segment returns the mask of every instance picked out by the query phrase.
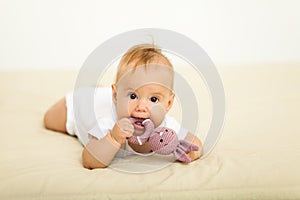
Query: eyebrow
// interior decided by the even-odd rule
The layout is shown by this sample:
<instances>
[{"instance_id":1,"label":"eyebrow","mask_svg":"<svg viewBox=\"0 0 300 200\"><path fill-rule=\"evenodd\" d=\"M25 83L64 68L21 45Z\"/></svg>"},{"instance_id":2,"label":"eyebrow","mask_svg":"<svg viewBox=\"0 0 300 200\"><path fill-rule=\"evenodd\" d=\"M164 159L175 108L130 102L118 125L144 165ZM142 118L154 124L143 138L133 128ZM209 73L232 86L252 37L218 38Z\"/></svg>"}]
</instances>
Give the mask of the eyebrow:
<instances>
[{"instance_id":1,"label":"eyebrow","mask_svg":"<svg viewBox=\"0 0 300 200\"><path fill-rule=\"evenodd\" d=\"M162 93L158 92L150 93L153 95L162 96L162 97L166 96Z\"/></svg>"},{"instance_id":2,"label":"eyebrow","mask_svg":"<svg viewBox=\"0 0 300 200\"><path fill-rule=\"evenodd\" d=\"M151 95L155 95L163 97L167 96L163 93L161 92L154 92L152 93L151 94ZM125 91L135 91L136 89L129 87L125 89L123 90Z\"/></svg>"}]
</instances>

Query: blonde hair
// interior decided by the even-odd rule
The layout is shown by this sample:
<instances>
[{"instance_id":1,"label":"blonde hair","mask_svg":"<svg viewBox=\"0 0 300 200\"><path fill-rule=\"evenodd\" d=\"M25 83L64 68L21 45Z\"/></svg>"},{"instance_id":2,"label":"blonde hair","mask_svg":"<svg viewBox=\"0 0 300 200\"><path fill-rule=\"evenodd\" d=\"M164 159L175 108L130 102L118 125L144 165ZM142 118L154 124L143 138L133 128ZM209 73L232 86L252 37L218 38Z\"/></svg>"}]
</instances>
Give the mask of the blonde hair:
<instances>
[{"instance_id":1,"label":"blonde hair","mask_svg":"<svg viewBox=\"0 0 300 200\"><path fill-rule=\"evenodd\" d=\"M132 47L123 55L118 66L117 71L115 82L116 84L122 76L126 71L134 69L142 65L146 66L147 64L154 63L157 61L160 61L157 64L161 63L170 67L173 68L172 64L166 56L162 54L161 49L157 46L153 44L140 44Z\"/></svg>"}]
</instances>

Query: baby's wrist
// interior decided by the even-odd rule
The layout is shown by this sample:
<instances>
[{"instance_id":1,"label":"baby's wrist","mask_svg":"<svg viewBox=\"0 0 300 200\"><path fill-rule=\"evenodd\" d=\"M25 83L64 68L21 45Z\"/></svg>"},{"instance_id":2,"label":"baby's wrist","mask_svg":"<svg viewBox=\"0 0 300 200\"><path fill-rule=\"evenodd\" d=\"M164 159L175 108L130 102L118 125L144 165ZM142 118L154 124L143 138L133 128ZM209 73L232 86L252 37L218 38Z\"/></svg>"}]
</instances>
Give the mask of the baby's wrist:
<instances>
[{"instance_id":1,"label":"baby's wrist","mask_svg":"<svg viewBox=\"0 0 300 200\"><path fill-rule=\"evenodd\" d=\"M107 135L107 139L113 143L115 145L119 147L121 147L122 144L121 141L119 141L115 138L111 132L110 131Z\"/></svg>"}]
</instances>

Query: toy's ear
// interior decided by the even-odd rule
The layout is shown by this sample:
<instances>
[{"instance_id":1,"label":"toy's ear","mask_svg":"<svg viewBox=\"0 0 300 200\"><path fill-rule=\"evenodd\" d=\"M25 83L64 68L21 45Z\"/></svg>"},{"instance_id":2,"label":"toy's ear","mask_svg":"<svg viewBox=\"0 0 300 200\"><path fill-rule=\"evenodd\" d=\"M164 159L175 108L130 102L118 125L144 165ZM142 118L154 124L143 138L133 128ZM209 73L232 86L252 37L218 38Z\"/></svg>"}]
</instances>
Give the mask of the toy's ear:
<instances>
[{"instance_id":1,"label":"toy's ear","mask_svg":"<svg viewBox=\"0 0 300 200\"><path fill-rule=\"evenodd\" d=\"M189 163L191 162L191 158L179 147L177 147L174 152L175 158L180 161L185 163Z\"/></svg>"},{"instance_id":2,"label":"toy's ear","mask_svg":"<svg viewBox=\"0 0 300 200\"><path fill-rule=\"evenodd\" d=\"M147 119L143 121L142 124L144 125L145 129L144 135L148 137L151 137L149 136L153 133L155 126L154 128L154 123L149 119Z\"/></svg>"},{"instance_id":3,"label":"toy's ear","mask_svg":"<svg viewBox=\"0 0 300 200\"><path fill-rule=\"evenodd\" d=\"M198 146L193 144L189 142L184 140L180 140L179 143L179 144L175 150L174 153L176 159L182 162L187 163L191 162L191 158L187 155L188 152L193 151L197 151L199 149Z\"/></svg>"},{"instance_id":4,"label":"toy's ear","mask_svg":"<svg viewBox=\"0 0 300 200\"><path fill-rule=\"evenodd\" d=\"M152 132L153 132L154 126L153 122L149 119L147 119L142 122L142 123L145 127L145 130L143 134L139 136L133 136L128 139L128 141L132 143L141 145L148 141L150 136L151 136ZM131 117L130 120L133 124L134 122L134 121Z\"/></svg>"},{"instance_id":5,"label":"toy's ear","mask_svg":"<svg viewBox=\"0 0 300 200\"><path fill-rule=\"evenodd\" d=\"M143 145L144 143L148 141L149 137L142 135L140 136L132 136L129 138L128 139L129 142L135 144Z\"/></svg>"},{"instance_id":6,"label":"toy's ear","mask_svg":"<svg viewBox=\"0 0 300 200\"><path fill-rule=\"evenodd\" d=\"M183 151L187 153L191 151L198 151L199 149L200 148L196 145L189 142L185 140L181 140L179 141L180 145L180 146Z\"/></svg>"}]
</instances>

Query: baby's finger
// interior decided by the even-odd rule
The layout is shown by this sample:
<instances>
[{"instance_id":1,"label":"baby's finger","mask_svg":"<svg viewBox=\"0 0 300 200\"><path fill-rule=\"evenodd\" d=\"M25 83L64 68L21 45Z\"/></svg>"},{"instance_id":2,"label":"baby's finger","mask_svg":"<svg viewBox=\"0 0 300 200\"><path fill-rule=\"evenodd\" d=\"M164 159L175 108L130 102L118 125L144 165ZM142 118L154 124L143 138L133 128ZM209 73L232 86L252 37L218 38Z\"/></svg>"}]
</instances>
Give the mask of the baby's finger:
<instances>
[{"instance_id":1,"label":"baby's finger","mask_svg":"<svg viewBox=\"0 0 300 200\"><path fill-rule=\"evenodd\" d=\"M124 120L126 119L122 119L118 121L117 124L122 133L126 134L125 135L125 137L129 137L132 136L132 135L134 131L134 127L133 126L128 119Z\"/></svg>"},{"instance_id":2,"label":"baby's finger","mask_svg":"<svg viewBox=\"0 0 300 200\"><path fill-rule=\"evenodd\" d=\"M123 133L127 134L126 135L126 137L131 137L134 131L134 128L132 124L128 124L124 126L123 129Z\"/></svg>"}]
</instances>

